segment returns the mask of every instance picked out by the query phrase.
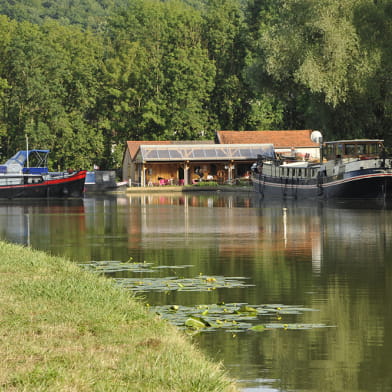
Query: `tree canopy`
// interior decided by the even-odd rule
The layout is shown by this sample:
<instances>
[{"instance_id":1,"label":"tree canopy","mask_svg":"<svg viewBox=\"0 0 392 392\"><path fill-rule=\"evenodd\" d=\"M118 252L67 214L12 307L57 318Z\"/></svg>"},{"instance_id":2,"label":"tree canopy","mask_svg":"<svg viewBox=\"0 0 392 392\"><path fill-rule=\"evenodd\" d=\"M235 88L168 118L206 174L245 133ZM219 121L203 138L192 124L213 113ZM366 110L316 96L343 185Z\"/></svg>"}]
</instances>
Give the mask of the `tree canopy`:
<instances>
[{"instance_id":1,"label":"tree canopy","mask_svg":"<svg viewBox=\"0 0 392 392\"><path fill-rule=\"evenodd\" d=\"M119 167L126 140L191 140L212 139L216 130L309 129L320 129L326 138L377 137L392 143L392 101L391 97L392 39L392 4L386 0L270 0L165 0L61 0L54 2L39 0L16 0L12 2L0 0L0 157L3 161L23 146L26 134L34 147L51 149L52 168L82 167L91 168L95 163L104 168Z\"/></svg>"}]
</instances>

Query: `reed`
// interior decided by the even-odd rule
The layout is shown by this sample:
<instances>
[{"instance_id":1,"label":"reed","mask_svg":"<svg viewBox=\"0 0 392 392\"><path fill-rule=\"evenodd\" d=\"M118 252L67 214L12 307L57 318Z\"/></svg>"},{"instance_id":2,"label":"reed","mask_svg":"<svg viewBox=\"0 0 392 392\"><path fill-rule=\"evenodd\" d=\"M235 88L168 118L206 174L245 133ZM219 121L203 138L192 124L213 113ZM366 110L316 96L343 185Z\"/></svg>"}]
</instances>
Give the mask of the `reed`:
<instances>
[{"instance_id":1,"label":"reed","mask_svg":"<svg viewBox=\"0 0 392 392\"><path fill-rule=\"evenodd\" d=\"M204 391L237 391L235 384L227 376L221 366L208 359L176 328L146 310L144 305L129 293L115 286L111 280L82 270L74 262L16 245L0 242L0 274L2 283L0 287L0 355L2 359L0 366L0 390L11 391L122 391L164 392L169 391Z\"/></svg>"}]
</instances>

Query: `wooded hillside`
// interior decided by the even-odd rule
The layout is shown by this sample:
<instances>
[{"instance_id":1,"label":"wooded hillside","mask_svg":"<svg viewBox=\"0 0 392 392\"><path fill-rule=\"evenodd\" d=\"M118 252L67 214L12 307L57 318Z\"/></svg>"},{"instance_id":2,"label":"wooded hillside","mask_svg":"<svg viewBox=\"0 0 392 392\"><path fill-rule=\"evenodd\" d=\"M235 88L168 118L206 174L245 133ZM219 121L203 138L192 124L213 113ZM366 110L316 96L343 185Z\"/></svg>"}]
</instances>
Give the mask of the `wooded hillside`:
<instances>
[{"instance_id":1,"label":"wooded hillside","mask_svg":"<svg viewBox=\"0 0 392 392\"><path fill-rule=\"evenodd\" d=\"M195 0L62 0L56 1L36 0L0 1L0 157L2 161L24 146L26 134L32 147L51 149L52 168L82 167L89 169L96 163L102 168L119 167L126 140L139 139L152 140L213 139L215 130L314 129L321 130L326 139L361 137L384 138L392 144L392 3L388 0Z\"/></svg>"}]
</instances>

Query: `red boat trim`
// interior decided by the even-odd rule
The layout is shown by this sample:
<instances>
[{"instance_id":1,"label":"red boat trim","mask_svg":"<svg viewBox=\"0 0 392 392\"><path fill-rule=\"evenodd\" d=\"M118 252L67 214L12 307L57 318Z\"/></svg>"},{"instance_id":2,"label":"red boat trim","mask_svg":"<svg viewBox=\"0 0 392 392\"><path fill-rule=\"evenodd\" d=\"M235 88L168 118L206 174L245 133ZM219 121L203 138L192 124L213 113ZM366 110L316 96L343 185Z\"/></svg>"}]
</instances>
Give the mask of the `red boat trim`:
<instances>
[{"instance_id":1,"label":"red boat trim","mask_svg":"<svg viewBox=\"0 0 392 392\"><path fill-rule=\"evenodd\" d=\"M0 189L7 189L24 188L28 188L35 187L35 188L44 186L60 184L70 182L72 182L76 180L80 180L86 177L86 172L88 171L80 171L75 174L70 176L70 177L48 180L43 181L43 182L31 184L11 185L0 186Z\"/></svg>"}]
</instances>

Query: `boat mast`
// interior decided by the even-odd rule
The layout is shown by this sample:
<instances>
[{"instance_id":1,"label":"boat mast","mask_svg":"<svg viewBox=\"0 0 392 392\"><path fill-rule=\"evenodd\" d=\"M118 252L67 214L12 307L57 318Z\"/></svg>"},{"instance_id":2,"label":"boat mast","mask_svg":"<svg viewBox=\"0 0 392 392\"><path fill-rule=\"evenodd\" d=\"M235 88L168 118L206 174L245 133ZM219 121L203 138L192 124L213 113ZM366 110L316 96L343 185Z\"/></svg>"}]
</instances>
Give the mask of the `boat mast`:
<instances>
[{"instance_id":1,"label":"boat mast","mask_svg":"<svg viewBox=\"0 0 392 392\"><path fill-rule=\"evenodd\" d=\"M27 134L25 135L26 141L26 149L27 159L26 163L28 169L29 166L29 149L28 140L28 136Z\"/></svg>"}]
</instances>

